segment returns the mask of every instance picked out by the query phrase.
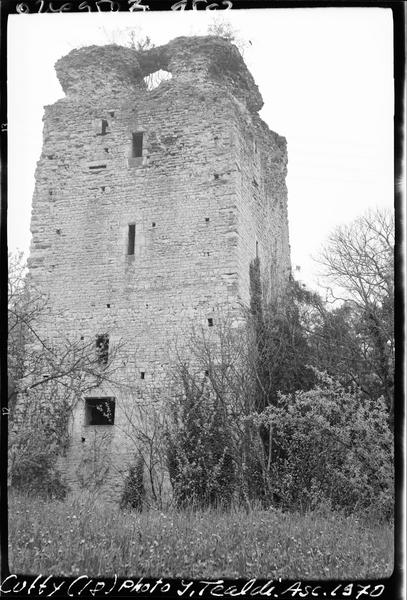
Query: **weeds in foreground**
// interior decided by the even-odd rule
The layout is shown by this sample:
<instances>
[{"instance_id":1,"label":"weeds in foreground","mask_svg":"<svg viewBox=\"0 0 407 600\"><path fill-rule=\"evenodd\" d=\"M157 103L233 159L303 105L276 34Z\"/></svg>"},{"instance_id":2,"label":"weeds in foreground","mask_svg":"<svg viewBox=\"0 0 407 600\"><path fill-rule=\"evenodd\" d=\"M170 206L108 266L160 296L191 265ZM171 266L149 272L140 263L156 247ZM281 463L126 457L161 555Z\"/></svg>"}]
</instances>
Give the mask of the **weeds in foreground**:
<instances>
[{"instance_id":1,"label":"weeds in foreground","mask_svg":"<svg viewBox=\"0 0 407 600\"><path fill-rule=\"evenodd\" d=\"M334 512L298 514L283 513L275 510L254 510L249 513L239 509L223 512L217 510L168 512L150 511L142 513L124 511L88 500L84 502L70 499L50 502L21 495L11 494L9 500L9 559L11 571L19 573L43 573L65 576L83 574L91 576L111 576L116 572L119 576L243 578L369 578L390 576L393 566L393 527L387 523L370 524L354 516L345 517Z\"/></svg>"}]
</instances>

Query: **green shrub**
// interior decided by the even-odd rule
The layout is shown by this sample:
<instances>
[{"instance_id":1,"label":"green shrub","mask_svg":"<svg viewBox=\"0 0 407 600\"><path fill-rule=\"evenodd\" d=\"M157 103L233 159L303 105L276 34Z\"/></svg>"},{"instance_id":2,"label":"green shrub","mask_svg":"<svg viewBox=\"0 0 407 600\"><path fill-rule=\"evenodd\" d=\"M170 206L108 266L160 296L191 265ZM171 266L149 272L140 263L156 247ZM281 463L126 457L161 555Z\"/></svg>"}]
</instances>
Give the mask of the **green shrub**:
<instances>
[{"instance_id":1,"label":"green shrub","mask_svg":"<svg viewBox=\"0 0 407 600\"><path fill-rule=\"evenodd\" d=\"M199 383L197 379L191 379L185 370L183 376L183 392L172 404L172 425L167 434L167 452L169 473L177 506L193 505L199 507L230 504L234 490L236 477L235 466L232 455L232 434L225 407L220 399L214 395L209 382L204 380Z\"/></svg>"},{"instance_id":2,"label":"green shrub","mask_svg":"<svg viewBox=\"0 0 407 600\"><path fill-rule=\"evenodd\" d=\"M67 494L67 487L58 468L58 457L65 452L68 442L68 432L67 427L69 416L69 407L63 402L53 403L45 393L34 390L30 396L21 401L18 410L17 417L13 422L13 429L10 434L9 453L9 482L11 487L37 496L61 499Z\"/></svg>"},{"instance_id":3,"label":"green shrub","mask_svg":"<svg viewBox=\"0 0 407 600\"><path fill-rule=\"evenodd\" d=\"M346 389L325 375L319 374L320 383L314 389L289 395L280 395L278 405L269 407L257 418L259 422L271 428L272 458L269 476L272 480L274 490L282 499L285 506L290 509L312 509L323 503L330 505L333 509L343 509L348 512L363 510L373 510L382 517L391 517L393 509L393 457L392 436L388 424L386 407L382 400L374 401L363 399L360 392Z\"/></svg>"},{"instance_id":4,"label":"green shrub","mask_svg":"<svg viewBox=\"0 0 407 600\"><path fill-rule=\"evenodd\" d=\"M144 483L144 462L141 456L136 459L135 463L129 467L128 475L127 475L120 504L121 509L129 508L141 512L143 508L143 504L146 493Z\"/></svg>"},{"instance_id":5,"label":"green shrub","mask_svg":"<svg viewBox=\"0 0 407 600\"><path fill-rule=\"evenodd\" d=\"M60 499L64 498L67 492L67 488L56 465L56 456L52 447L48 444L43 432L33 430L20 433L18 443L14 443L10 450L9 456L10 462L10 472L9 474L11 487L34 496L46 497Z\"/></svg>"}]
</instances>

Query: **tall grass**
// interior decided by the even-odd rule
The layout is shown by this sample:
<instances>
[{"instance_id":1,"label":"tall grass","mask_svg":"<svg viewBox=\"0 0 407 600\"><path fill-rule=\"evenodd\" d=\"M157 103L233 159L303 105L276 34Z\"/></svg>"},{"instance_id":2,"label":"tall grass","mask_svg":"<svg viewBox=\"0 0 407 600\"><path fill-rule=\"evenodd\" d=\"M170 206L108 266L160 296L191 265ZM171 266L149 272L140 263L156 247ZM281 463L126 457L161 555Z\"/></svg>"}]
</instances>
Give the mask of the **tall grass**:
<instances>
[{"instance_id":1,"label":"tall grass","mask_svg":"<svg viewBox=\"0 0 407 600\"><path fill-rule=\"evenodd\" d=\"M225 577L230 578L363 578L384 577L391 574L393 562L393 533L391 524L369 524L354 517L347 517L327 511L323 513L292 514L271 510L254 510L248 513L239 509L225 513L219 510L171 512L150 511L142 513L123 512L113 507L90 500L47 501L14 494L9 497L9 548L10 568L12 572L73 576L84 574L91 576L133 576L207 578Z\"/></svg>"}]
</instances>

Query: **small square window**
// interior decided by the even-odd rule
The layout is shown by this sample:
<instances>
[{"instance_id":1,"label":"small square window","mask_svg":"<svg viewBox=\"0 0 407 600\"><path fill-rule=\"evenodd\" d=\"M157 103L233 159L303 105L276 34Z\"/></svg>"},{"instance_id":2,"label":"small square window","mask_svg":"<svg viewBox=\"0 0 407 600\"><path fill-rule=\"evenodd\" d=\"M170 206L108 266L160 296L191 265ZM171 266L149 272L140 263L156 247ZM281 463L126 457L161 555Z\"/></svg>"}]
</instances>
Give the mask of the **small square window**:
<instances>
[{"instance_id":1,"label":"small square window","mask_svg":"<svg viewBox=\"0 0 407 600\"><path fill-rule=\"evenodd\" d=\"M89 426L92 425L114 425L115 409L115 399L110 397L104 397L102 398L85 398L85 425Z\"/></svg>"}]
</instances>

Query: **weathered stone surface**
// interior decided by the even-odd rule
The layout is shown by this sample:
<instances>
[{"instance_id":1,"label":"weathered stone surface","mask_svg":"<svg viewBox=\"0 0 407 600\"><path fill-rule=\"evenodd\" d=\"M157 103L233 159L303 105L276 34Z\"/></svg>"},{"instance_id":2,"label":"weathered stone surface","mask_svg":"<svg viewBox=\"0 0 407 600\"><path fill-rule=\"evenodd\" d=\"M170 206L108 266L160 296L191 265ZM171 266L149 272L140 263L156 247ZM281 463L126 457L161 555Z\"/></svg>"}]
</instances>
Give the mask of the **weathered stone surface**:
<instances>
[{"instance_id":1,"label":"weathered stone surface","mask_svg":"<svg viewBox=\"0 0 407 600\"><path fill-rule=\"evenodd\" d=\"M82 97L90 92L91 96L100 95L100 91L107 88L110 94L120 93L127 88L132 89L142 85L143 75L137 60L137 54L134 49L112 45L103 47L92 46L74 50L58 61L55 65L57 75L65 94L70 95L77 94Z\"/></svg>"},{"instance_id":2,"label":"weathered stone surface","mask_svg":"<svg viewBox=\"0 0 407 600\"><path fill-rule=\"evenodd\" d=\"M237 49L226 41L210 36L199 38L178 38L166 45L143 53L116 46L79 48L57 62L56 70L67 97L45 108L43 152L37 167L32 216L32 239L30 269L32 280L50 295L50 314L39 324L43 334L52 338L60 330L73 339L91 340L101 333L109 333L111 346L120 341L122 349L118 357L116 377L134 391L120 393L106 382L92 395L117 397L115 426L84 426L84 402L78 407L72 425L72 444L63 468L71 486L78 489L82 466L94 456L96 446L115 461L116 468L105 475L104 494L117 499L123 483L119 471L125 467L131 450L123 431L126 419L125 410L148 385L162 381L172 357L170 350L192 323L205 326L220 305L237 311L241 303L249 304L249 266L258 251L261 261L263 293L266 299L282 290L290 274L286 183L287 156L285 139L270 130L257 114L262 105L261 96ZM162 68L171 72L173 77L149 92L142 77ZM132 134L143 131L143 157L132 157ZM128 224L135 224L135 254L128 256Z\"/></svg>"}]
</instances>

